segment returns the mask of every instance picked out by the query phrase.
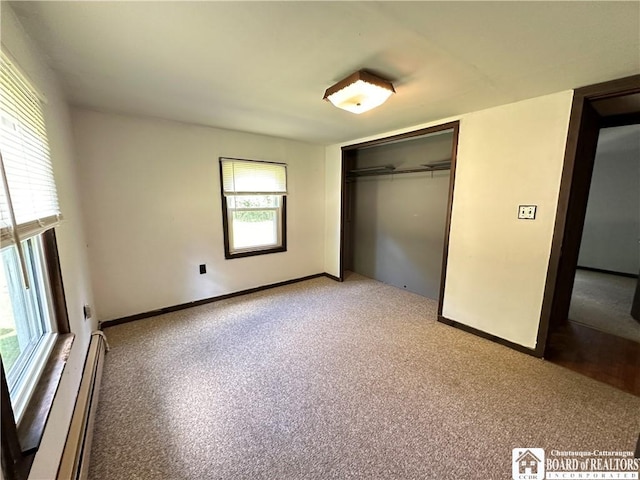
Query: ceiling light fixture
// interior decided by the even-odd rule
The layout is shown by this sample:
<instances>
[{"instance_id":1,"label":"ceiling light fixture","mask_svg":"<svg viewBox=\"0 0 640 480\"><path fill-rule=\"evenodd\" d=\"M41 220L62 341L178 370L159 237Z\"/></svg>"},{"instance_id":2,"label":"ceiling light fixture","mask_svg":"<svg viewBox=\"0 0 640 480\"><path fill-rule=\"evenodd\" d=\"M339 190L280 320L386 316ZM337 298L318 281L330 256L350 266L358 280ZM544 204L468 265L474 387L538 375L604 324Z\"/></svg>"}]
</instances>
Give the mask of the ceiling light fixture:
<instances>
[{"instance_id":1,"label":"ceiling light fixture","mask_svg":"<svg viewBox=\"0 0 640 480\"><path fill-rule=\"evenodd\" d=\"M353 113L359 114L365 112L383 104L395 91L393 86L390 82L363 70L361 70L350 75L329 88L325 91L324 100L328 100L335 106Z\"/></svg>"}]
</instances>

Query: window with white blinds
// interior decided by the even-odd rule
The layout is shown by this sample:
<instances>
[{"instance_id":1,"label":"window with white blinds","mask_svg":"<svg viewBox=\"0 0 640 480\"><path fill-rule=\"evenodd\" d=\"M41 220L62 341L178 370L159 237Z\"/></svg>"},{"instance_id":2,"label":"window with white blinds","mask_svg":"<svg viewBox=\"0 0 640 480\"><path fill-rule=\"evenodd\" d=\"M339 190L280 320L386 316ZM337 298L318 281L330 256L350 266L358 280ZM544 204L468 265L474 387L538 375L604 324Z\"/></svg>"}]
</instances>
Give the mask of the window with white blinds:
<instances>
[{"instance_id":1,"label":"window with white blinds","mask_svg":"<svg viewBox=\"0 0 640 480\"><path fill-rule=\"evenodd\" d=\"M286 251L286 216L287 168L285 164L261 161L220 158L221 183L225 256L228 259Z\"/></svg>"},{"instance_id":2,"label":"window with white blinds","mask_svg":"<svg viewBox=\"0 0 640 480\"><path fill-rule=\"evenodd\" d=\"M2 403L10 412L9 421L5 423L4 410L1 435L3 456L2 471L4 478L27 478L30 466L23 460L28 457L21 450L30 451L41 441L43 429L50 412L50 402L46 398L52 399L60 377L55 373L66 361L53 354L55 346L64 342L58 335L59 329L69 331L53 228L61 218L53 175L42 107L39 96L9 57L0 52L0 315L2 330L0 345L0 358L2 362ZM29 417L32 421L20 421Z\"/></svg>"},{"instance_id":3,"label":"window with white blinds","mask_svg":"<svg viewBox=\"0 0 640 480\"><path fill-rule=\"evenodd\" d=\"M227 196L232 195L283 195L287 194L286 168L285 164L274 163L259 161L242 160L221 158L222 172L223 194Z\"/></svg>"},{"instance_id":4,"label":"window with white blinds","mask_svg":"<svg viewBox=\"0 0 640 480\"><path fill-rule=\"evenodd\" d=\"M0 188L0 238L3 247L44 232L58 224L61 218L51 162L41 103L35 91L3 53L0 57L0 173L2 177Z\"/></svg>"}]
</instances>

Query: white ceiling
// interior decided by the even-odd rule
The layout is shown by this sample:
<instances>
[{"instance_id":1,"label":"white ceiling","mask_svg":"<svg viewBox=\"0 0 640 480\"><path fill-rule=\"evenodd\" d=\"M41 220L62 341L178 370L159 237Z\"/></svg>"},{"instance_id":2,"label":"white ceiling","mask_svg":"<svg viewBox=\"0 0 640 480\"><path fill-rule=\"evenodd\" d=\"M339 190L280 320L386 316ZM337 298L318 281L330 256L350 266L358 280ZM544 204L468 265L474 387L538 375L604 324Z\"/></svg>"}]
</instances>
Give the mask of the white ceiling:
<instances>
[{"instance_id":1,"label":"white ceiling","mask_svg":"<svg viewBox=\"0 0 640 480\"><path fill-rule=\"evenodd\" d=\"M532 97L640 73L640 2L123 2L84 2L10 2L25 28L43 50L60 78L70 103L102 110L151 116L326 144L345 141ZM361 67L392 79L397 92L385 105L358 116L338 109L321 99L326 88Z\"/></svg>"}]
</instances>

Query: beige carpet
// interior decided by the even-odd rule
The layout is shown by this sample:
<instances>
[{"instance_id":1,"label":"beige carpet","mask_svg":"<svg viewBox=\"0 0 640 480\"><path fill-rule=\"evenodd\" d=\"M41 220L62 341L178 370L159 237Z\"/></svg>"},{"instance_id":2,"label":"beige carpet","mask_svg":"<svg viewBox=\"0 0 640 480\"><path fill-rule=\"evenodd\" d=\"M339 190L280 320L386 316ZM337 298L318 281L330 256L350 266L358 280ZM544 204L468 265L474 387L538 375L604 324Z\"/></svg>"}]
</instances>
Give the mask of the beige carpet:
<instances>
[{"instance_id":1,"label":"beige carpet","mask_svg":"<svg viewBox=\"0 0 640 480\"><path fill-rule=\"evenodd\" d=\"M519 446L564 450L633 450L640 428L640 399L557 366L435 322L436 303L423 297L353 274L343 284L321 278L106 329L112 349L107 355L94 435L90 476L95 479L511 479L511 450Z\"/></svg>"}]
</instances>

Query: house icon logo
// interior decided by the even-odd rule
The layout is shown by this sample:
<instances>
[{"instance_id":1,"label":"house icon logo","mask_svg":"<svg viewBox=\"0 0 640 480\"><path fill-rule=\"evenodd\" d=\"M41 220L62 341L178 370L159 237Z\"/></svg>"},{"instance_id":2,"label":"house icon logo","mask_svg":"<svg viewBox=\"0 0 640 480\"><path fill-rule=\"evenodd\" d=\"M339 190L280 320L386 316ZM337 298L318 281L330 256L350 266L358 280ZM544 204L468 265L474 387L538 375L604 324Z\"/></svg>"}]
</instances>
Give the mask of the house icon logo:
<instances>
[{"instance_id":1,"label":"house icon logo","mask_svg":"<svg viewBox=\"0 0 640 480\"><path fill-rule=\"evenodd\" d=\"M538 448L515 448L512 452L512 478L515 480L544 480L545 476L544 461L544 449Z\"/></svg>"}]
</instances>

